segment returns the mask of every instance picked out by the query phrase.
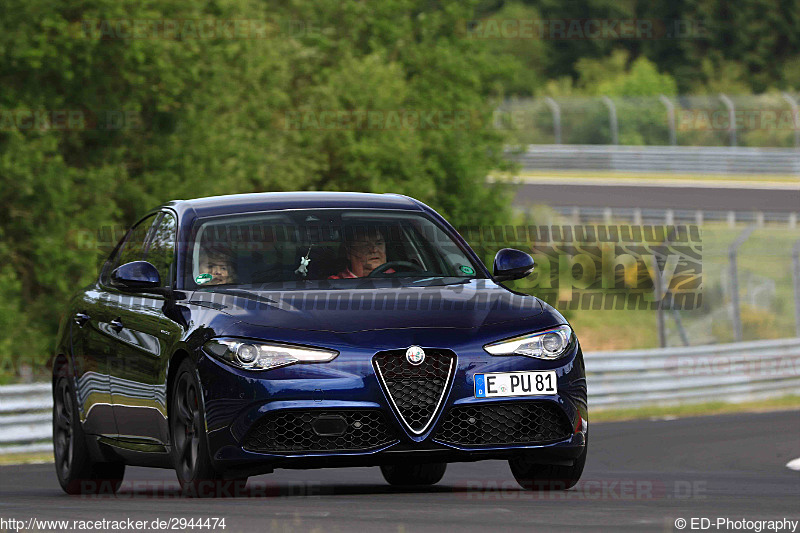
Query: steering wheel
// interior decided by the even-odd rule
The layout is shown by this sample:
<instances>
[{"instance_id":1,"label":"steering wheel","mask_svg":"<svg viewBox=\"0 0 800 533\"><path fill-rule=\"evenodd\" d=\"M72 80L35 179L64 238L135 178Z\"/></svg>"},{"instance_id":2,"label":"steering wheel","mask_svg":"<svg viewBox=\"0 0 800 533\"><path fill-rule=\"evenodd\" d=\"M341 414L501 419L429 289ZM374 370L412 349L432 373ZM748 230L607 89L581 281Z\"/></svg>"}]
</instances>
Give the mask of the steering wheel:
<instances>
[{"instance_id":1,"label":"steering wheel","mask_svg":"<svg viewBox=\"0 0 800 533\"><path fill-rule=\"evenodd\" d=\"M372 277L378 274L381 274L392 268L397 269L403 268L403 269L415 271L419 272L423 272L424 268L415 263L410 262L406 261L392 261L383 264L377 267L370 272L366 277Z\"/></svg>"}]
</instances>

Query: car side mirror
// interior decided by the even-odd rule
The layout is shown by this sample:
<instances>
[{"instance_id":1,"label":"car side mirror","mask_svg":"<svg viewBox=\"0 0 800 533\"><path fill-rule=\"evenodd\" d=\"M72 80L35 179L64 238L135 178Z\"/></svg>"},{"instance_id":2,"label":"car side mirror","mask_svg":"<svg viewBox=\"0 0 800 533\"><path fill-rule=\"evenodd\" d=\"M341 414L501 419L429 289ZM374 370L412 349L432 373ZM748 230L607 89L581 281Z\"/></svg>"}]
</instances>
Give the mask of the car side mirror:
<instances>
[{"instance_id":1,"label":"car side mirror","mask_svg":"<svg viewBox=\"0 0 800 533\"><path fill-rule=\"evenodd\" d=\"M120 289L134 291L150 289L159 287L161 283L160 276L157 269L150 263L146 261L134 261L122 265L117 268L111 273L110 280L111 285Z\"/></svg>"},{"instance_id":2,"label":"car side mirror","mask_svg":"<svg viewBox=\"0 0 800 533\"><path fill-rule=\"evenodd\" d=\"M534 270L534 260L530 255L520 250L509 248L504 248L497 252L494 260L493 271L493 276L495 281L503 281L520 279L529 275Z\"/></svg>"}]
</instances>

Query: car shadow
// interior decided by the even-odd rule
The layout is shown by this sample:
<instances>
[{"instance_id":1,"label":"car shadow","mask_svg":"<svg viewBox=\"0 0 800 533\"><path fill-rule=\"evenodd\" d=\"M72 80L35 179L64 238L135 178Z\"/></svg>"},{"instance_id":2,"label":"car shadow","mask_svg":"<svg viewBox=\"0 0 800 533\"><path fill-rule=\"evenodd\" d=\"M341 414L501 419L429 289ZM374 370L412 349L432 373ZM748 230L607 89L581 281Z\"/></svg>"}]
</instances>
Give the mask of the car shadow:
<instances>
[{"instance_id":1,"label":"car shadow","mask_svg":"<svg viewBox=\"0 0 800 533\"><path fill-rule=\"evenodd\" d=\"M508 483L490 486L470 482L424 486L397 487L385 484L343 484L321 483L305 481L272 483L258 480L248 482L244 489L231 482L220 481L206 485L200 484L194 493L191 489L184 492L176 482L148 480L124 482L117 492L102 491L98 494L79 496L84 499L168 499L201 497L202 498L301 498L335 496L412 494L483 494L487 492L501 492L507 495L525 491Z\"/></svg>"}]
</instances>

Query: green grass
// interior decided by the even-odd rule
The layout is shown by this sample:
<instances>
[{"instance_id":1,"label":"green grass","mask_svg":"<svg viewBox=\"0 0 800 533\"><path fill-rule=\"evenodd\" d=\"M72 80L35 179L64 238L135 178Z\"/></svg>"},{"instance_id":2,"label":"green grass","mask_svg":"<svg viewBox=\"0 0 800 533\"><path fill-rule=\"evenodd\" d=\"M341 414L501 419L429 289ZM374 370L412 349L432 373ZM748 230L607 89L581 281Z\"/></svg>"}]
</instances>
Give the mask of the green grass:
<instances>
[{"instance_id":1,"label":"green grass","mask_svg":"<svg viewBox=\"0 0 800 533\"><path fill-rule=\"evenodd\" d=\"M25 464L44 463L50 463L54 462L53 453L52 451L50 452L22 453L6 454L7 455L0 454L0 466L7 465Z\"/></svg>"},{"instance_id":2,"label":"green grass","mask_svg":"<svg viewBox=\"0 0 800 533\"><path fill-rule=\"evenodd\" d=\"M492 174L495 179L512 179L517 176L523 178L558 178L573 179L596 178L627 180L653 180L710 181L730 181L752 183L762 183L767 182L800 184L800 176L794 175L750 174L731 174L723 175L701 174L682 174L667 172L624 172L602 171L530 171L526 170L512 175Z\"/></svg>"},{"instance_id":3,"label":"green grass","mask_svg":"<svg viewBox=\"0 0 800 533\"><path fill-rule=\"evenodd\" d=\"M791 248L800 237L800 230L777 226L766 226L756 230L740 248L737 258L740 301L744 340L754 340L795 336L795 330ZM716 342L732 342L734 337L730 318L724 313L713 313L713 309L719 309L730 302L730 292L728 288L730 273L728 247L745 228L739 227L732 229L723 224L706 224L702 227L704 296L706 310L686 311L681 314L688 321L700 318L710 322L711 332Z\"/></svg>"},{"instance_id":4,"label":"green grass","mask_svg":"<svg viewBox=\"0 0 800 533\"><path fill-rule=\"evenodd\" d=\"M790 395L779 398L743 403L710 402L684 405L600 410L592 410L590 401L590 422L604 422L668 417L676 417L681 418L685 417L704 416L732 413L796 410L800 409L800 395Z\"/></svg>"},{"instance_id":5,"label":"green grass","mask_svg":"<svg viewBox=\"0 0 800 533\"><path fill-rule=\"evenodd\" d=\"M756 230L740 248L737 258L741 316L744 340L756 340L791 337L795 335L795 326L791 250L793 245L800 237L800 230L778 225L767 225ZM707 223L702 226L702 253L703 305L701 309L685 310L678 313L692 345L734 342L734 336L730 313L730 274L728 248L746 227L742 225L730 229L726 223ZM586 351L596 351L651 348L658 347L655 312L650 310L576 310L566 313ZM681 345L681 341L672 311L665 314L669 346Z\"/></svg>"},{"instance_id":6,"label":"green grass","mask_svg":"<svg viewBox=\"0 0 800 533\"><path fill-rule=\"evenodd\" d=\"M636 348L658 348L658 338L656 332L656 313L651 310L576 310L569 312L568 320L579 337L583 351L598 351L621 350Z\"/></svg>"}]
</instances>

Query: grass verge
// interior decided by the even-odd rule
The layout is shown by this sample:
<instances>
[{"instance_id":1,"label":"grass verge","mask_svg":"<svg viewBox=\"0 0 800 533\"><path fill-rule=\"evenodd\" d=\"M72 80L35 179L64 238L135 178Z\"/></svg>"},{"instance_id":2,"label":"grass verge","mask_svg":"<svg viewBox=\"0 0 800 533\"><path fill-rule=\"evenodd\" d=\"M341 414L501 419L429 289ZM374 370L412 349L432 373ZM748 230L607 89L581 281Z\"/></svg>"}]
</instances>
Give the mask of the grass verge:
<instances>
[{"instance_id":1,"label":"grass verge","mask_svg":"<svg viewBox=\"0 0 800 533\"><path fill-rule=\"evenodd\" d=\"M54 460L52 451L48 452L19 453L7 454L0 454L0 466L10 465L25 464L48 463L52 463Z\"/></svg>"},{"instance_id":2,"label":"grass verge","mask_svg":"<svg viewBox=\"0 0 800 533\"><path fill-rule=\"evenodd\" d=\"M690 181L695 182L699 181L720 182L769 183L799 184L800 180L797 175L745 174L683 174L664 172L622 172L600 171L522 171L513 175L522 178L549 178L578 179L589 178L593 179L636 180ZM494 178L500 178L499 174Z\"/></svg>"},{"instance_id":3,"label":"grass verge","mask_svg":"<svg viewBox=\"0 0 800 533\"><path fill-rule=\"evenodd\" d=\"M606 422L671 417L680 418L735 413L746 413L791 410L800 409L800 395L788 395L783 397L742 403L711 402L671 406L647 407L624 409L591 410L591 399L590 402L590 422Z\"/></svg>"}]
</instances>

